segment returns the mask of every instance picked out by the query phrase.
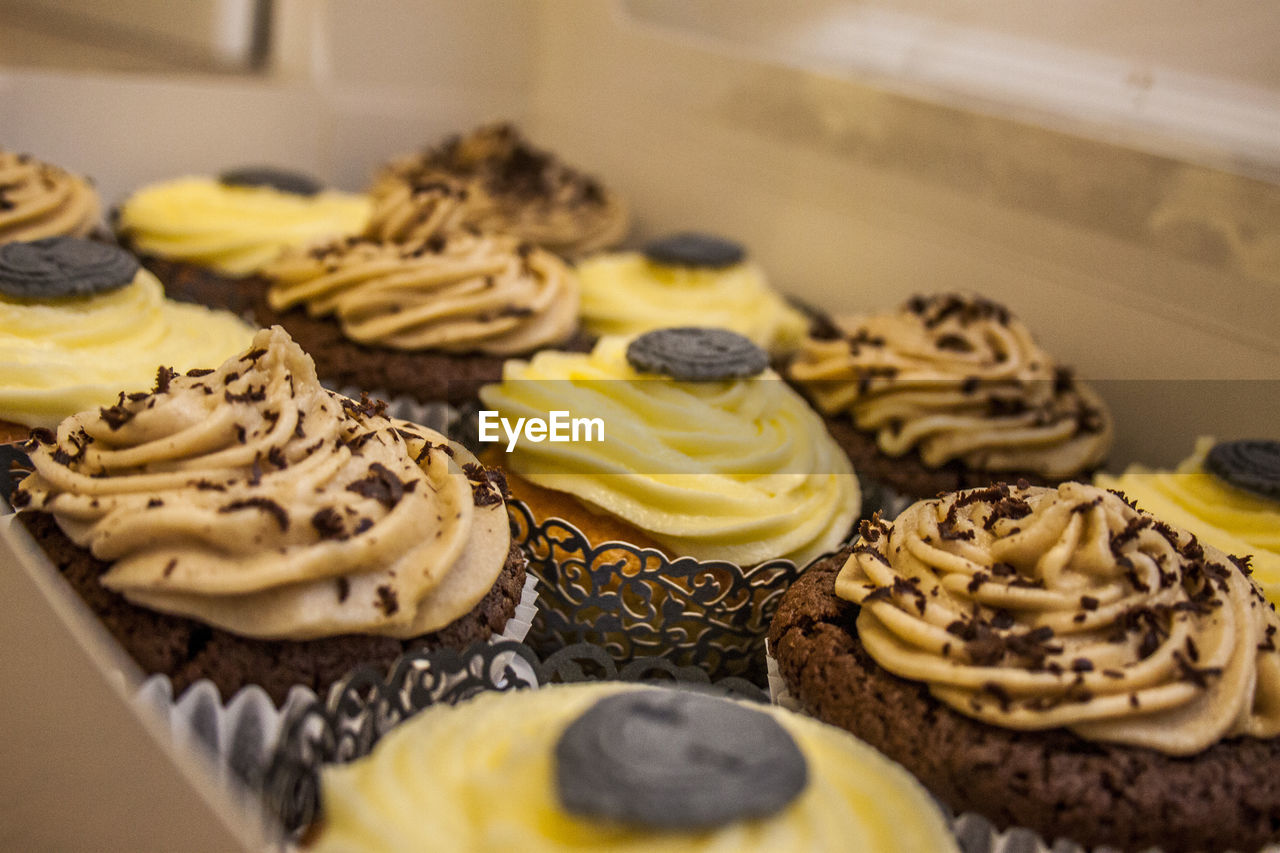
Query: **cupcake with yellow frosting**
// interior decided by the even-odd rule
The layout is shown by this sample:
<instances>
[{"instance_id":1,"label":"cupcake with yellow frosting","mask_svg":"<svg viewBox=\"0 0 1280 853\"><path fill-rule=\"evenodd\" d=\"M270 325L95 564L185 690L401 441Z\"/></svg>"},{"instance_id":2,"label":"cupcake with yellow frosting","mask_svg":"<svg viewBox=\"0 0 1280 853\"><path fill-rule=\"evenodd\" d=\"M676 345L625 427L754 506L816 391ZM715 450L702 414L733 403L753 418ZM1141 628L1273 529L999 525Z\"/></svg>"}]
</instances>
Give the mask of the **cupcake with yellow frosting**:
<instances>
[{"instance_id":1,"label":"cupcake with yellow frosting","mask_svg":"<svg viewBox=\"0 0 1280 853\"><path fill-rule=\"evenodd\" d=\"M827 418L829 428L864 477L908 498L931 497L939 492L1022 479L1038 484L1053 484L1072 479L1088 479L1105 459L1114 435L1109 411L1098 394L1036 344L1029 330L1003 306L977 296L941 294L911 299L897 311L850 318L842 335L807 339L785 372Z\"/></svg>"},{"instance_id":2,"label":"cupcake with yellow frosting","mask_svg":"<svg viewBox=\"0 0 1280 853\"><path fill-rule=\"evenodd\" d=\"M724 328L742 334L777 358L798 349L811 321L771 287L761 267L749 258L741 245L721 237L698 233L680 233L650 242L640 251L595 254L577 264L583 292L581 313L584 330L594 335L634 335L669 326L696 325Z\"/></svg>"},{"instance_id":3,"label":"cupcake with yellow frosting","mask_svg":"<svg viewBox=\"0 0 1280 853\"><path fill-rule=\"evenodd\" d=\"M481 695L457 706L433 706L388 732L367 756L348 764L325 766L321 778L322 814L304 847L313 851L365 850L542 851L599 850L624 851L781 850L958 851L938 806L906 772L846 733L787 712L683 690L600 683ZM508 792L499 803L493 792Z\"/></svg>"},{"instance_id":4,"label":"cupcake with yellow frosting","mask_svg":"<svg viewBox=\"0 0 1280 853\"><path fill-rule=\"evenodd\" d=\"M565 641L583 637L598 641L620 659L643 655L663 655L716 672L754 672L762 665L763 631L778 594L809 562L845 543L862 506L858 481L847 459L827 433L819 416L767 364L767 354L743 337L724 330L689 328L654 331L633 339L605 337L588 353L541 352L528 361L508 361L502 383L482 388L479 438L494 443L485 453L509 473L517 528L533 556L533 570L543 582L544 631Z\"/></svg>"},{"instance_id":5,"label":"cupcake with yellow frosting","mask_svg":"<svg viewBox=\"0 0 1280 853\"><path fill-rule=\"evenodd\" d=\"M550 153L533 146L510 124L498 123L480 127L467 136L454 136L419 154L400 158L381 169L370 191L375 204L367 235L379 240L416 243L445 231L463 227L511 235L565 256L575 257L614 246L625 236L630 220L623 200L597 180L565 164Z\"/></svg>"},{"instance_id":6,"label":"cupcake with yellow frosting","mask_svg":"<svg viewBox=\"0 0 1280 853\"><path fill-rule=\"evenodd\" d=\"M88 237L99 227L101 219L101 203L97 191L88 179L27 155L0 150L0 244L18 241L32 241L55 236Z\"/></svg>"},{"instance_id":7,"label":"cupcake with yellow frosting","mask_svg":"<svg viewBox=\"0 0 1280 853\"><path fill-rule=\"evenodd\" d=\"M914 773L945 805L983 815L1000 827L1029 827L1044 839L1067 838L1090 849L1255 850L1280 838L1280 654L1277 643L1280 621L1241 557L1230 556L1096 486L1071 481L1055 488L999 484L916 502L892 521L864 521L859 543L815 567L788 591L770 629L770 644L788 688L805 710L866 740Z\"/></svg>"},{"instance_id":8,"label":"cupcake with yellow frosting","mask_svg":"<svg viewBox=\"0 0 1280 853\"><path fill-rule=\"evenodd\" d=\"M370 218L371 204L367 196L326 189L316 180L303 174L268 168L249 168L230 171L218 177L188 176L148 185L131 194L115 212L115 228L122 242L138 253L175 298L226 308L242 313L249 309L258 285L251 277L288 247L304 247L338 237L361 233Z\"/></svg>"},{"instance_id":9,"label":"cupcake with yellow frosting","mask_svg":"<svg viewBox=\"0 0 1280 853\"><path fill-rule=\"evenodd\" d=\"M338 385L408 396L420 401L472 402L481 384L499 380L505 358L572 344L577 331L579 284L575 271L555 254L508 235L459 229L411 243L398 243L350 237L305 250L290 250L261 271L269 285L256 306L260 323L283 325L316 360L321 377Z\"/></svg>"},{"instance_id":10,"label":"cupcake with yellow frosting","mask_svg":"<svg viewBox=\"0 0 1280 853\"><path fill-rule=\"evenodd\" d=\"M511 540L502 482L466 451L432 430L385 416L382 404L348 399L320 387L311 361L281 328L260 331L248 347L213 369L159 372L152 389L120 394L116 404L79 413L35 434L29 446L33 472L20 482L12 498L19 520L7 519L3 543L17 559L41 560L27 533L116 638L143 672L168 675L176 692L204 677L229 696L247 683L260 685L279 703L294 684L320 692L359 663L385 667L406 650L421 645L460 648L503 632L524 587L525 558Z\"/></svg>"},{"instance_id":11,"label":"cupcake with yellow frosting","mask_svg":"<svg viewBox=\"0 0 1280 853\"><path fill-rule=\"evenodd\" d=\"M1225 552L1250 557L1254 577L1273 604L1280 604L1280 442L1269 440L1217 442L1212 437L1200 437L1191 455L1170 472L1134 464L1117 477L1100 472L1094 480L1098 486L1120 491L1141 508L1195 534L1200 540Z\"/></svg>"},{"instance_id":12,"label":"cupcake with yellow frosting","mask_svg":"<svg viewBox=\"0 0 1280 853\"><path fill-rule=\"evenodd\" d=\"M166 300L160 282L128 253L113 245L70 237L54 237L31 242L0 244L0 425L6 424L10 437L36 427L51 428L75 412L116 403L121 389L138 388L152 383L160 366L181 371L220 361L246 347L255 332L231 313Z\"/></svg>"}]
</instances>

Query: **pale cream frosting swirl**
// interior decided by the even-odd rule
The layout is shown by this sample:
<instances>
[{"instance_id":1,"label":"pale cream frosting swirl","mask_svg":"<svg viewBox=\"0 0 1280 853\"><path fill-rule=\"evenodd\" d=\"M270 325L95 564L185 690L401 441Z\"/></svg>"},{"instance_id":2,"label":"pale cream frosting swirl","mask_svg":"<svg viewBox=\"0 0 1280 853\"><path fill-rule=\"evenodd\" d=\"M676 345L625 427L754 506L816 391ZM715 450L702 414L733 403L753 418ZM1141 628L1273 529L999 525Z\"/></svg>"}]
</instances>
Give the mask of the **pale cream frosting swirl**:
<instances>
[{"instance_id":1,"label":"pale cream frosting swirl","mask_svg":"<svg viewBox=\"0 0 1280 853\"><path fill-rule=\"evenodd\" d=\"M576 330L580 288L574 271L555 255L509 236L460 230L411 245L356 239L335 242L307 251L291 251L261 272L271 282L268 297L271 307L279 311L300 304L313 316L333 315L351 341L397 349L487 353L495 355L522 354L567 340Z\"/></svg>"},{"instance_id":2,"label":"pale cream frosting swirl","mask_svg":"<svg viewBox=\"0 0 1280 853\"><path fill-rule=\"evenodd\" d=\"M372 203L367 196L328 190L309 196L281 191L269 186L227 185L212 177L190 176L156 183L139 189L120 206L117 229L136 252L197 264L237 278L250 275L289 247L304 247L331 239L360 233L368 222Z\"/></svg>"},{"instance_id":3,"label":"pale cream frosting swirl","mask_svg":"<svg viewBox=\"0 0 1280 853\"><path fill-rule=\"evenodd\" d=\"M615 245L626 233L630 219L624 202L592 178L560 162L553 155L529 145L510 124L495 124L482 127L465 137L452 137L436 148L391 162L377 175L373 188L374 210L367 234L373 238L399 242L418 242L446 230L464 226L510 234L563 255L576 256Z\"/></svg>"},{"instance_id":4,"label":"pale cream frosting swirl","mask_svg":"<svg viewBox=\"0 0 1280 853\"><path fill-rule=\"evenodd\" d=\"M556 442L518 442L505 464L532 483L571 495L646 532L678 556L726 560L746 566L781 557L803 565L844 542L862 506L858 484L849 461L827 433L819 416L771 369L752 379L711 382L682 382L636 371L626 360L627 338L603 337L590 354L543 351L528 361L507 360L501 384L484 386L479 394L485 406L514 423L520 417L549 419L552 411L566 411L573 418L600 418L604 440Z\"/></svg>"},{"instance_id":5,"label":"pale cream frosting swirl","mask_svg":"<svg viewBox=\"0 0 1280 853\"><path fill-rule=\"evenodd\" d=\"M31 457L36 472L22 482L14 505L49 512L72 541L112 564L100 581L139 605L188 617L249 637L300 639L351 633L411 637L442 628L474 607L491 587L507 560L510 535L501 493L467 452L429 429L384 417L380 405L354 402L319 386L311 359L279 328L259 331L250 349L214 370L175 375L162 370L152 393L121 394L118 405L70 417L51 435L38 436Z\"/></svg>"},{"instance_id":6,"label":"pale cream frosting swirl","mask_svg":"<svg viewBox=\"0 0 1280 853\"><path fill-rule=\"evenodd\" d=\"M0 297L0 419L35 427L52 427L68 416L94 406L111 405L122 388L138 388L152 382L160 364L183 370L218 363L248 346L255 330L230 312L166 300L162 286L153 274L141 268L129 285L103 293L38 301Z\"/></svg>"},{"instance_id":7,"label":"pale cream frosting swirl","mask_svg":"<svg viewBox=\"0 0 1280 853\"><path fill-rule=\"evenodd\" d=\"M771 287L760 265L748 260L721 269L659 264L648 259L640 252L623 252L597 255L583 260L577 265L582 285L582 318L585 329L596 335L633 335L660 328L687 325L719 327L738 332L777 356L798 349L808 326L808 319Z\"/></svg>"},{"instance_id":8,"label":"pale cream frosting swirl","mask_svg":"<svg viewBox=\"0 0 1280 853\"><path fill-rule=\"evenodd\" d=\"M854 318L848 336L831 340L807 339L788 373L826 415L847 414L859 430L874 433L879 451L894 458L916 450L926 466L935 468L956 459L977 470L1029 472L1052 478L1068 477L1094 468L1104 460L1114 436L1109 410L1094 391L1059 365L1035 343L1028 329L1002 306L977 297L948 294L910 300L899 312Z\"/></svg>"},{"instance_id":9,"label":"pale cream frosting swirl","mask_svg":"<svg viewBox=\"0 0 1280 853\"><path fill-rule=\"evenodd\" d=\"M555 744L569 724L599 700L620 691L658 688L596 683L545 687L534 691L491 692L454 706L436 705L394 729L378 743L370 755L352 763L326 766L321 783L324 817L313 851L433 850L473 851L598 851L660 853L696 853L700 851L934 851L944 853L958 849L937 806L922 786L899 766L843 731L777 708L761 708L786 729L805 756L809 779L799 796L775 816L730 822L720 827L695 831L656 831L567 813L555 794ZM496 791L511 792L496 800Z\"/></svg>"},{"instance_id":10,"label":"pale cream frosting swirl","mask_svg":"<svg viewBox=\"0 0 1280 853\"><path fill-rule=\"evenodd\" d=\"M55 166L24 155L0 150L0 242L31 241L54 236L87 237L100 222L101 204L96 190L88 180Z\"/></svg>"},{"instance_id":11,"label":"pale cream frosting swirl","mask_svg":"<svg viewBox=\"0 0 1280 853\"><path fill-rule=\"evenodd\" d=\"M863 523L862 538L836 579L836 594L862 605L857 621L858 638L874 659L892 674L926 683L936 697L959 712L999 726L1027 730L1067 727L1087 739L1148 747L1172 755L1191 755L1230 735L1280 736L1280 658L1276 636L1279 619L1247 572L1247 562L1202 546L1194 537L1131 507L1120 495L1073 481L1055 489L995 487L953 493L912 505L892 522Z\"/></svg>"}]
</instances>

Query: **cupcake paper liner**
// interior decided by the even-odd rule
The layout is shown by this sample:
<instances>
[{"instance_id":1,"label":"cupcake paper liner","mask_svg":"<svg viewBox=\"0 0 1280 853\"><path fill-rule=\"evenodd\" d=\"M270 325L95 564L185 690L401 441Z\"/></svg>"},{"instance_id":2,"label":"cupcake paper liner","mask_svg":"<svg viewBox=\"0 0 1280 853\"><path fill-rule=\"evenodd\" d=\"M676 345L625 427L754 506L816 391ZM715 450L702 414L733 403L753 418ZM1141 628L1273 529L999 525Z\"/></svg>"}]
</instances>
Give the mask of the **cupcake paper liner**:
<instances>
[{"instance_id":1,"label":"cupcake paper liner","mask_svg":"<svg viewBox=\"0 0 1280 853\"><path fill-rule=\"evenodd\" d=\"M528 552L529 568L542 582L542 605L530 635L530 644L544 653L578 642L594 642L620 664L639 658L665 658L678 665L703 668L711 677L740 676L765 685L764 643L768 625L785 589L798 578L804 567L787 560L774 560L745 568L726 561L700 561L690 557L671 559L658 551L618 541L593 545L581 530L568 521L554 517L537 524L529 507L519 499L508 501L515 539Z\"/></svg>"}]
</instances>

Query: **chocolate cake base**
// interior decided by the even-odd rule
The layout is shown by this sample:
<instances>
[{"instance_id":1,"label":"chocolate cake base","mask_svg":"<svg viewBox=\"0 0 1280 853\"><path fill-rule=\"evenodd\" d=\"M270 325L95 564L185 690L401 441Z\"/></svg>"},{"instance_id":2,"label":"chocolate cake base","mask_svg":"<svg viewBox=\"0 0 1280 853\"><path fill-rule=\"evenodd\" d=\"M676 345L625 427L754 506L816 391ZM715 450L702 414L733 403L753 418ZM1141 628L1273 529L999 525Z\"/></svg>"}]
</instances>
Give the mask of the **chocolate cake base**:
<instances>
[{"instance_id":1,"label":"chocolate cake base","mask_svg":"<svg viewBox=\"0 0 1280 853\"><path fill-rule=\"evenodd\" d=\"M770 646L789 689L810 714L847 730L906 767L943 802L958 812L977 811L1002 828L1021 826L1034 830L1050 843L1061 836L1090 848L1103 844L1124 850L1141 850L1154 845L1166 851L1226 850L1251 851L1280 838L1280 739L1239 738L1223 741L1192 757L1173 757L1145 748L1089 742L1064 729L1024 732L1003 729L966 717L935 699L922 684L901 679L882 669L859 644L854 620L860 608L835 596L834 580L849 550L813 565L784 596L770 628Z\"/></svg>"},{"instance_id":2,"label":"chocolate cake base","mask_svg":"<svg viewBox=\"0 0 1280 853\"><path fill-rule=\"evenodd\" d=\"M1093 471L1083 472L1078 476L1052 480L1034 472L1020 471L996 471L972 469L955 460L936 468L927 467L914 449L900 457L886 456L877 446L874 434L857 429L847 416L824 418L827 429L840 447L844 449L858 474L889 487L903 495L915 499L932 498L943 492L991 485L996 482L1014 483L1024 479L1031 485L1051 486L1066 480L1078 479L1087 482L1091 481Z\"/></svg>"},{"instance_id":3,"label":"chocolate cake base","mask_svg":"<svg viewBox=\"0 0 1280 853\"><path fill-rule=\"evenodd\" d=\"M143 265L158 278L164 287L166 296L172 300L197 304L216 309L224 309L252 322L255 302L266 286L265 280L255 276L236 278L223 275L214 270L183 261L168 259L150 255L139 255Z\"/></svg>"},{"instance_id":4,"label":"chocolate cake base","mask_svg":"<svg viewBox=\"0 0 1280 853\"><path fill-rule=\"evenodd\" d=\"M526 560L520 548L512 542L505 566L490 592L469 612L438 631L408 640L364 635L346 635L307 641L276 641L247 638L182 617L163 614L130 604L124 597L102 586L98 578L110 566L74 544L65 536L51 515L32 511L19 516L52 563L146 674L165 673L172 681L175 696L200 678L211 679L225 699L249 683L262 687L278 705L283 703L292 685L302 685L322 696L329 686L363 663L386 670L401 654L416 648L462 648L500 633L514 613L524 587Z\"/></svg>"},{"instance_id":5,"label":"chocolate cake base","mask_svg":"<svg viewBox=\"0 0 1280 853\"><path fill-rule=\"evenodd\" d=\"M258 294L254 310L255 320L262 326L281 325L314 360L319 377L328 384L410 396L422 402L447 402L458 406L476 400L481 386L500 381L506 357L474 353L459 354L428 351L405 351L369 346L347 340L337 321L329 317L313 318L301 306L278 312L268 305L264 288ZM589 351L588 338L580 335L555 348L570 351Z\"/></svg>"}]
</instances>

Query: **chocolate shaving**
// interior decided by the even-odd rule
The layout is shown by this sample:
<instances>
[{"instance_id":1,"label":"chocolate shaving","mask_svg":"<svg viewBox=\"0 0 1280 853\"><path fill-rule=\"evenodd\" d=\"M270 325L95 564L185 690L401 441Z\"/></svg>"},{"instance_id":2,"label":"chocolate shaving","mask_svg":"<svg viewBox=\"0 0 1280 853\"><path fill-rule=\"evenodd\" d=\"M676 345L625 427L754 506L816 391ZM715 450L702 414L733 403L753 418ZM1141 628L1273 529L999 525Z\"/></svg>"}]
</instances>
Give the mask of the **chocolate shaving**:
<instances>
[{"instance_id":1,"label":"chocolate shaving","mask_svg":"<svg viewBox=\"0 0 1280 853\"><path fill-rule=\"evenodd\" d=\"M367 475L362 479L348 484L346 490L378 501L389 509L395 506L406 491L406 487L412 488L413 482L403 482L389 469L381 463L375 462L370 465Z\"/></svg>"},{"instance_id":2,"label":"chocolate shaving","mask_svg":"<svg viewBox=\"0 0 1280 853\"><path fill-rule=\"evenodd\" d=\"M236 395L229 390L224 390L224 397L227 402L232 403L249 403L260 402L266 399L266 385L255 387L250 385L245 392Z\"/></svg>"},{"instance_id":3,"label":"chocolate shaving","mask_svg":"<svg viewBox=\"0 0 1280 853\"><path fill-rule=\"evenodd\" d=\"M244 509L257 509L267 513L273 517L282 531L287 531L289 526L289 519L286 510L274 501L268 498L256 496L234 501L218 509L220 513L228 513Z\"/></svg>"},{"instance_id":4,"label":"chocolate shaving","mask_svg":"<svg viewBox=\"0 0 1280 853\"><path fill-rule=\"evenodd\" d=\"M340 604L346 601L350 591L350 584L347 578L343 577L336 578L337 595L337 599Z\"/></svg>"},{"instance_id":5,"label":"chocolate shaving","mask_svg":"<svg viewBox=\"0 0 1280 853\"><path fill-rule=\"evenodd\" d=\"M376 588L378 599L378 604L384 612L386 616L391 616L397 612L399 608L398 599L394 590L388 585L381 585Z\"/></svg>"},{"instance_id":6,"label":"chocolate shaving","mask_svg":"<svg viewBox=\"0 0 1280 853\"><path fill-rule=\"evenodd\" d=\"M153 393L158 394L163 394L168 393L171 381L176 375L171 367L162 366L157 369L156 387Z\"/></svg>"},{"instance_id":7,"label":"chocolate shaving","mask_svg":"<svg viewBox=\"0 0 1280 853\"><path fill-rule=\"evenodd\" d=\"M313 514L310 523L322 539L344 540L348 538L341 515L333 507L325 507Z\"/></svg>"}]
</instances>

